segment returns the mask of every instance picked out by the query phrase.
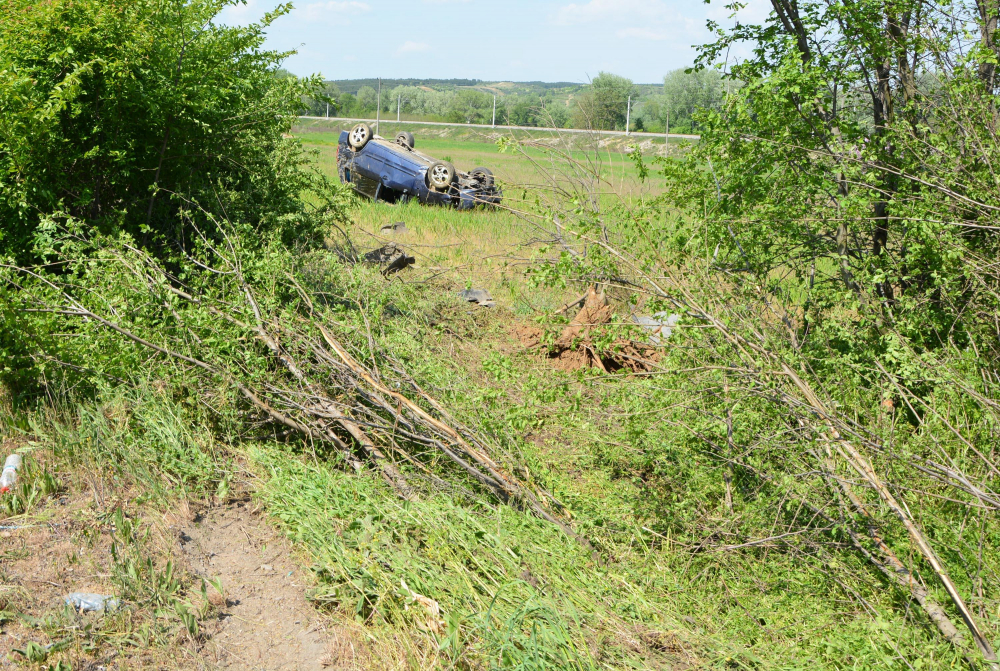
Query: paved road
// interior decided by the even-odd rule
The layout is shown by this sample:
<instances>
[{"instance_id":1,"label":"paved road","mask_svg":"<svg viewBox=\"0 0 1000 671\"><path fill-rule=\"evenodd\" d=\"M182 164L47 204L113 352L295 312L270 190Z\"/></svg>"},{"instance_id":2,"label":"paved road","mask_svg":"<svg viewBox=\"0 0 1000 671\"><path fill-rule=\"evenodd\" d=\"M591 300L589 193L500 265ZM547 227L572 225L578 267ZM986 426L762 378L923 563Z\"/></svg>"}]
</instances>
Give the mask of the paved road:
<instances>
[{"instance_id":1,"label":"paved road","mask_svg":"<svg viewBox=\"0 0 1000 671\"><path fill-rule=\"evenodd\" d=\"M591 134L652 138L663 138L668 136L662 133L633 132L627 133L620 131L596 131L581 129L569 129L513 126L499 125L494 126L486 124L467 124L424 121L397 121L387 118L384 123L391 124L433 125L442 126L465 127L506 130L541 131L582 134ZM361 121L372 124L376 123L374 119L366 119L331 117L300 116L301 119L356 122ZM699 140L701 136L690 134L675 134L671 133L668 138L677 139Z\"/></svg>"}]
</instances>

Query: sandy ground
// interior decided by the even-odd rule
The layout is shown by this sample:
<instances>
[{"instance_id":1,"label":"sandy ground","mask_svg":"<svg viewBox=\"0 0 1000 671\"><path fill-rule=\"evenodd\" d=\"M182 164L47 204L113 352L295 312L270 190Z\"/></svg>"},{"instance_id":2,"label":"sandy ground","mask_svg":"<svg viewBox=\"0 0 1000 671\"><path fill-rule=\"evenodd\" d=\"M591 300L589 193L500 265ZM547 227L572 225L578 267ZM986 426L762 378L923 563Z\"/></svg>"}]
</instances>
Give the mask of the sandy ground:
<instances>
[{"instance_id":1,"label":"sandy ground","mask_svg":"<svg viewBox=\"0 0 1000 671\"><path fill-rule=\"evenodd\" d=\"M327 668L331 661L329 651L332 635L327 620L305 599L308 578L289 558L290 549L286 540L243 504L209 509L198 515L193 523L184 526L179 535L181 552L194 574L207 578L221 578L227 602L205 647L204 654L221 668L256 670L297 670L310 671Z\"/></svg>"},{"instance_id":2,"label":"sandy ground","mask_svg":"<svg viewBox=\"0 0 1000 671\"><path fill-rule=\"evenodd\" d=\"M223 588L223 596L208 587L212 610L200 623L200 635L193 638L167 616L169 639L146 645L133 643L157 616L141 604L126 604L125 610L115 615L71 613L62 602L66 593L82 591L116 595L111 556L112 530L94 496L83 494L57 496L28 519L0 520L0 556L0 669L23 668L23 656L14 652L33 642L43 645L58 644L47 662L70 661L74 670L100 671L114 669L161 669L306 670L363 668L363 645L351 630L335 626L329 616L314 608L306 598L311 576L294 563L289 542L245 501L195 511L185 502L163 516L143 516L143 523L150 531L149 552L159 567L171 561L185 586L185 597L195 604L204 603L200 593L201 578L219 580ZM88 650L92 636L78 634L88 627L102 630L102 644Z\"/></svg>"}]
</instances>

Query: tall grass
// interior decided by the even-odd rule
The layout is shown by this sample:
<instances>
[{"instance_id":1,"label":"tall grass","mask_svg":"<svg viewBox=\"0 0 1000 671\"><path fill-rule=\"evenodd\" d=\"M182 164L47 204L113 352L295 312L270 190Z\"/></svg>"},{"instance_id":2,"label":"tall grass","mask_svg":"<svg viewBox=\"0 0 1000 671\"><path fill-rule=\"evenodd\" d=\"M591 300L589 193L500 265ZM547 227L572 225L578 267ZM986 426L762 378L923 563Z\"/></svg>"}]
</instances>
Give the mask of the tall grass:
<instances>
[{"instance_id":1,"label":"tall grass","mask_svg":"<svg viewBox=\"0 0 1000 671\"><path fill-rule=\"evenodd\" d=\"M965 661L851 544L844 528L814 515L806 504L824 494L803 456L824 440L795 424L806 415L773 402L777 390L732 365L733 351L691 311L675 332L656 367L643 376L556 372L540 356L520 349L510 332L513 323L555 306L573 290L554 286L547 297L514 310L469 310L447 284L430 277L385 279L372 269L345 266L333 253L303 257L283 256L264 277L277 278L294 269L306 290L321 293L338 321L338 333L375 359L390 351L421 386L474 429L496 440L535 481L564 504L576 530L592 541L596 553L522 511L427 485L413 501L403 501L374 476L344 471L338 459L302 441L277 442L229 412L224 402L210 410L198 401L199 384L189 372L153 360L129 391L102 389L100 403L65 402L61 410L18 414L17 424L53 453L58 473L102 469L112 486L140 488L159 501L185 494L206 497L223 489L235 463L247 464L256 497L294 541L315 571L314 602L364 627L378 642L396 641L413 668L667 668L693 664L714 668L803 669L828 668L956 668ZM517 218L502 212L461 213L420 207L359 203L356 220L370 231L402 212L421 244L458 247L451 262L481 272L490 247L501 253L505 237L525 239ZM970 570L955 573L963 591L986 585L975 606L991 627L997 602L983 576L1000 571L990 514L955 506L910 483L900 497L921 513L941 546L955 548L948 561ZM929 438L886 409L867 429L915 450ZM879 407L882 392L845 375L836 393L847 407ZM739 292L707 272L685 287L715 297L714 310ZM615 208L603 213L611 234L634 232L636 217ZM658 307L647 298L619 303L619 315ZM781 321L755 312L762 331L773 336ZM532 294L521 272L507 276L517 293ZM672 225L669 212L638 211L648 219ZM671 245L686 231L658 230ZM117 342L112 335L90 334L107 348ZM556 254L540 251L536 259L558 260Z\"/></svg>"}]
</instances>

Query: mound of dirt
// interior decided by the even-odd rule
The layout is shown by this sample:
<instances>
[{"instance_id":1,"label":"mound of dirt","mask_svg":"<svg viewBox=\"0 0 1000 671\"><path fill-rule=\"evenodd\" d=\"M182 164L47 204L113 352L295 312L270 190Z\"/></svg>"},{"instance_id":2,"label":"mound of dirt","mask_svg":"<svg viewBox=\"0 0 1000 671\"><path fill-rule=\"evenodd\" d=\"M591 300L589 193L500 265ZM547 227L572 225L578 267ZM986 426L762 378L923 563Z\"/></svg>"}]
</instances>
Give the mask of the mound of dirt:
<instances>
[{"instance_id":1,"label":"mound of dirt","mask_svg":"<svg viewBox=\"0 0 1000 671\"><path fill-rule=\"evenodd\" d=\"M527 325L515 325L513 333L525 348L540 351L551 361L554 368L569 371L587 368L596 368L608 372L625 369L637 372L653 369L662 353L656 348L630 340L617 339L611 348L598 350L594 344L594 333L612 322L613 310L604 293L591 286L582 307L573 319L562 331L551 347L543 345L543 328Z\"/></svg>"}]
</instances>

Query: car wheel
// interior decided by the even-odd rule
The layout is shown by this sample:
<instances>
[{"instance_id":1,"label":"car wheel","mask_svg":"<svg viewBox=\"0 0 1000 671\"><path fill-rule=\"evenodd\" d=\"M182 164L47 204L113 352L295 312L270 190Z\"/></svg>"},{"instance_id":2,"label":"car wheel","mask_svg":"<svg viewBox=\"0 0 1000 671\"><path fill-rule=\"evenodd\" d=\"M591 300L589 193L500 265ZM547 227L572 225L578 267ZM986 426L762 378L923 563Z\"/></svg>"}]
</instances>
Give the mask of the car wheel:
<instances>
[{"instance_id":1,"label":"car wheel","mask_svg":"<svg viewBox=\"0 0 1000 671\"><path fill-rule=\"evenodd\" d=\"M493 174L489 169L482 167L478 167L469 172L470 176L480 182L480 183L484 189L489 189L493 187L494 183L494 178Z\"/></svg>"},{"instance_id":2,"label":"car wheel","mask_svg":"<svg viewBox=\"0 0 1000 671\"><path fill-rule=\"evenodd\" d=\"M413 134L405 131L400 131L396 136L395 140L397 144L413 149L415 145L415 140Z\"/></svg>"},{"instance_id":3,"label":"car wheel","mask_svg":"<svg viewBox=\"0 0 1000 671\"><path fill-rule=\"evenodd\" d=\"M358 123L350 132L348 138L348 144L353 150L358 151L365 147L373 136L371 127L365 123Z\"/></svg>"},{"instance_id":4,"label":"car wheel","mask_svg":"<svg viewBox=\"0 0 1000 671\"><path fill-rule=\"evenodd\" d=\"M434 163L428 168L427 175L428 182L431 187L440 190L446 189L451 185L455 178L455 170L454 166L447 162L439 161Z\"/></svg>"}]
</instances>

